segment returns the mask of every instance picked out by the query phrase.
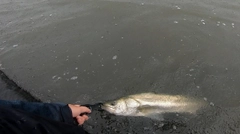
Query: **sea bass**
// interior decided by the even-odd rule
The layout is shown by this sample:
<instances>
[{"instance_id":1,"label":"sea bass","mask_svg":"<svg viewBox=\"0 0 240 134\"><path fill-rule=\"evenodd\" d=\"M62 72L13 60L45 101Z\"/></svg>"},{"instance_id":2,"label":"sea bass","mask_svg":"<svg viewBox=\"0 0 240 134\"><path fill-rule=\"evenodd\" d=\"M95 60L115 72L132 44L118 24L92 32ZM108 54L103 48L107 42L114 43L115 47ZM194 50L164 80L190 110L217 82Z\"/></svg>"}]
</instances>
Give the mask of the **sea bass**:
<instances>
[{"instance_id":1,"label":"sea bass","mask_svg":"<svg viewBox=\"0 0 240 134\"><path fill-rule=\"evenodd\" d=\"M131 96L124 97L117 100L107 102L102 105L102 109L103 109L111 113L116 115L131 116L145 116L145 117L157 114L170 113L188 113L192 114L196 112L202 106L204 102L193 99L180 95L168 95L164 94L146 93L140 93L142 94L129 95Z\"/></svg>"}]
</instances>

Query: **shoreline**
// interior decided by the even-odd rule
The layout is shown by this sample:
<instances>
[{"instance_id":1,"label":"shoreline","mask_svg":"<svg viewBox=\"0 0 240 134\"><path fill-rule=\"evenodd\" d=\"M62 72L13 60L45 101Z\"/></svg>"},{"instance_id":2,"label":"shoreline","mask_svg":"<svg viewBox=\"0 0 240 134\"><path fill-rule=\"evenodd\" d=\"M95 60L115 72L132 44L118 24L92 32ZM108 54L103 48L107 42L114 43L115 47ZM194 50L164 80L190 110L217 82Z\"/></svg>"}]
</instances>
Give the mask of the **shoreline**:
<instances>
[{"instance_id":1,"label":"shoreline","mask_svg":"<svg viewBox=\"0 0 240 134\"><path fill-rule=\"evenodd\" d=\"M33 96L31 93L19 86L11 79L1 70L0 71L0 83L2 83L4 84L1 84L0 89L0 94L1 98L7 94L9 100L10 99L17 99L15 98L31 102L42 102L41 100Z\"/></svg>"}]
</instances>

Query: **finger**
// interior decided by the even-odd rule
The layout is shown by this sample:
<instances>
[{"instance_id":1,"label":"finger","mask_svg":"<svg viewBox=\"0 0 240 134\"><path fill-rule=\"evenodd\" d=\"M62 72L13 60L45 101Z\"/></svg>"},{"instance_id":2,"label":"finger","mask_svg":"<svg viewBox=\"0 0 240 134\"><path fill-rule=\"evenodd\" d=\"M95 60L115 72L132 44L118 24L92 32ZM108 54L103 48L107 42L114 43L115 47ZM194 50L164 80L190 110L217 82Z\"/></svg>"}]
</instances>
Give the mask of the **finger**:
<instances>
[{"instance_id":1,"label":"finger","mask_svg":"<svg viewBox=\"0 0 240 134\"><path fill-rule=\"evenodd\" d=\"M80 107L80 105L79 105L75 104L77 105L73 105L76 106Z\"/></svg>"},{"instance_id":2,"label":"finger","mask_svg":"<svg viewBox=\"0 0 240 134\"><path fill-rule=\"evenodd\" d=\"M91 113L91 110L88 108L84 106L80 106L81 108L80 112L83 113Z\"/></svg>"},{"instance_id":3,"label":"finger","mask_svg":"<svg viewBox=\"0 0 240 134\"><path fill-rule=\"evenodd\" d=\"M84 123L85 119L83 117L79 116L77 117L76 117L78 124L81 125Z\"/></svg>"},{"instance_id":4,"label":"finger","mask_svg":"<svg viewBox=\"0 0 240 134\"><path fill-rule=\"evenodd\" d=\"M89 119L90 118L86 115L82 115L82 118L86 119L85 120L85 121Z\"/></svg>"},{"instance_id":5,"label":"finger","mask_svg":"<svg viewBox=\"0 0 240 134\"><path fill-rule=\"evenodd\" d=\"M86 115L81 115L83 116L78 116L76 117L77 119L80 118L84 119L84 121L88 120L90 118Z\"/></svg>"},{"instance_id":6,"label":"finger","mask_svg":"<svg viewBox=\"0 0 240 134\"><path fill-rule=\"evenodd\" d=\"M75 118L80 119L80 118L86 120L89 118L87 115L81 115L83 116L78 116Z\"/></svg>"}]
</instances>

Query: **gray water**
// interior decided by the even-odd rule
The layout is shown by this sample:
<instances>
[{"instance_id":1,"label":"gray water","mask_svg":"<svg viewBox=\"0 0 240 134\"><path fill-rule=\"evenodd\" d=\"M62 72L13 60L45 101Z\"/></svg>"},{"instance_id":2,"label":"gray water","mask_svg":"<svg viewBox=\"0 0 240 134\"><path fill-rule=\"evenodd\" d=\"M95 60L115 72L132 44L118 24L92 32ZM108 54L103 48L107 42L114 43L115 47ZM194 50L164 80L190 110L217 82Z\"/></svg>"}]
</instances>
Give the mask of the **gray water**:
<instances>
[{"instance_id":1,"label":"gray water","mask_svg":"<svg viewBox=\"0 0 240 134\"><path fill-rule=\"evenodd\" d=\"M81 104L102 102L137 93L150 92L169 94L180 94L202 99L209 103L209 108L200 110L198 115L194 116L182 115L178 117L171 115L171 121L166 123L154 121L147 118L110 116L105 113L94 112L89 121L84 125L85 129L92 133L214 133L240 133L240 117L240 85L239 81L240 77L240 2L236 0L170 0L73 0L69 1L63 0L1 0L0 5L0 68L19 85L36 97L45 102L54 102L77 103Z\"/></svg>"}]
</instances>

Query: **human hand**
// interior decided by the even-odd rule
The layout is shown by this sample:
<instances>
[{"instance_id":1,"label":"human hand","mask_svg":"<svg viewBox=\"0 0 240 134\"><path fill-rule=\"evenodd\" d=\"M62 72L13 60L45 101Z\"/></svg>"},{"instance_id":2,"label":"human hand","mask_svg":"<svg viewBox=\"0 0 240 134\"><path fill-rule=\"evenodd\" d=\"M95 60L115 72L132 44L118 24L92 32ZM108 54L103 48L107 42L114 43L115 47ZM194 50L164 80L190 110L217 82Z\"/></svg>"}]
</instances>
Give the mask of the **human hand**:
<instances>
[{"instance_id":1,"label":"human hand","mask_svg":"<svg viewBox=\"0 0 240 134\"><path fill-rule=\"evenodd\" d=\"M87 120L88 120L89 117L85 114L83 113L91 113L91 110L88 108L84 106L69 104L68 105L72 112L72 116L74 119L75 117L79 125L81 125Z\"/></svg>"}]
</instances>

